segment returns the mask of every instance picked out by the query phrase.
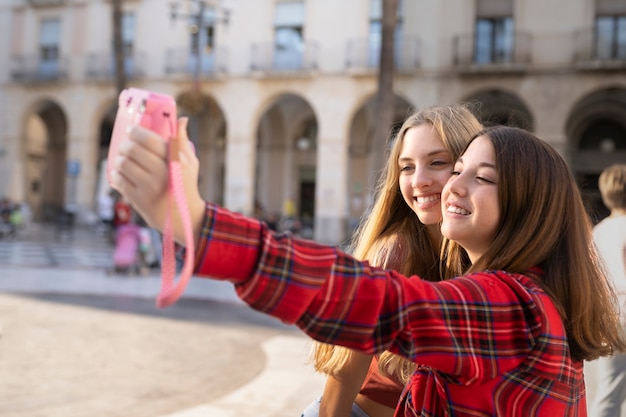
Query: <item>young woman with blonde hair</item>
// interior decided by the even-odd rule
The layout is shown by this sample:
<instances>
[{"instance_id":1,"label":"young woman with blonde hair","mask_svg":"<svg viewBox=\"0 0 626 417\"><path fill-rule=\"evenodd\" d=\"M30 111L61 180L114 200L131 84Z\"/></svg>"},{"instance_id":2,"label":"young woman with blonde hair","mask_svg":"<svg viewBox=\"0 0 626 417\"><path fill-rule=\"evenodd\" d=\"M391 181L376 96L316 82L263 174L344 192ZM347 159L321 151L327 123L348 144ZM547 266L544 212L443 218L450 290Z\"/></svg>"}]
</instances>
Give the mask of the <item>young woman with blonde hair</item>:
<instances>
[{"instance_id":1,"label":"young woman with blonde hair","mask_svg":"<svg viewBox=\"0 0 626 417\"><path fill-rule=\"evenodd\" d=\"M406 275L418 275L431 281L441 280L444 274L439 265L439 254L442 238L439 228L441 220L441 191L450 176L454 162L471 138L483 127L466 105L437 105L415 112L407 118L396 135L383 172L376 189L376 199L370 212L360 225L352 239L351 252L358 259L367 260L373 265L396 270ZM315 370L328 375L323 395L303 411L302 417L366 416L371 417L392 417L404 386L415 369L415 364L389 352L384 352L379 356L364 355L340 346L314 343L313 358Z\"/></svg>"}]
</instances>

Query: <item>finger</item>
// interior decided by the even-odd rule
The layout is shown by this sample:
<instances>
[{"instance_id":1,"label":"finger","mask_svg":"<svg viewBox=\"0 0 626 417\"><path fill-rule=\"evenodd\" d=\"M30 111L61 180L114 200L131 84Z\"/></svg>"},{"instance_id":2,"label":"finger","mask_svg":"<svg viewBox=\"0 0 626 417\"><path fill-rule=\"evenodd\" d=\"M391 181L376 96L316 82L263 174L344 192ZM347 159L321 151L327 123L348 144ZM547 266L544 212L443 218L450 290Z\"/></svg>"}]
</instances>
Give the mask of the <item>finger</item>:
<instances>
[{"instance_id":1,"label":"finger","mask_svg":"<svg viewBox=\"0 0 626 417\"><path fill-rule=\"evenodd\" d=\"M179 159L184 165L188 165L194 160L196 156L195 149L194 145L189 138L187 132L188 122L188 118L182 116L178 121L178 138L179 144L178 148L179 152Z\"/></svg>"},{"instance_id":2,"label":"finger","mask_svg":"<svg viewBox=\"0 0 626 417\"><path fill-rule=\"evenodd\" d=\"M154 132L141 126L133 126L128 133L129 140L123 143L127 146L122 147L120 143L120 153L127 151L132 144L138 145L140 150L136 152L145 152L147 151L156 155L160 158L166 159L167 155L167 144L166 140Z\"/></svg>"},{"instance_id":3,"label":"finger","mask_svg":"<svg viewBox=\"0 0 626 417\"><path fill-rule=\"evenodd\" d=\"M195 155L195 148L193 142L189 138L187 130L188 128L188 118L182 116L178 121L178 131L179 149L184 155L188 160L193 155Z\"/></svg>"},{"instance_id":4,"label":"finger","mask_svg":"<svg viewBox=\"0 0 626 417\"><path fill-rule=\"evenodd\" d=\"M143 144L133 141L127 141L119 145L119 154L113 161L113 168L132 176L132 173L126 172L125 167L135 165L148 172L157 172L163 169L167 161L161 155L160 145L155 147L159 150L155 152L151 151L151 147L145 146Z\"/></svg>"},{"instance_id":5,"label":"finger","mask_svg":"<svg viewBox=\"0 0 626 417\"><path fill-rule=\"evenodd\" d=\"M148 151L144 148L137 144L129 141L125 146L125 154L120 153L113 161L113 168L125 181L125 186L128 193L135 192L135 189L140 189L147 193L160 191L165 185L167 181L167 171L166 162L154 153Z\"/></svg>"}]
</instances>

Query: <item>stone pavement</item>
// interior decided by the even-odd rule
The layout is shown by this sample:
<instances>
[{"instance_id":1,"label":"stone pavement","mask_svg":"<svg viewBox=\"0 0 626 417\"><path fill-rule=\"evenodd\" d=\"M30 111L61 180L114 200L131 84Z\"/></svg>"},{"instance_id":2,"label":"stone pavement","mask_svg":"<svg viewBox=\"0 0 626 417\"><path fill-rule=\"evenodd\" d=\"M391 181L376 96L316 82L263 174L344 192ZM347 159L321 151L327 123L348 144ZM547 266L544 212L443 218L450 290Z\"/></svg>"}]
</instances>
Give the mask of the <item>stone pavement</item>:
<instances>
[{"instance_id":1,"label":"stone pavement","mask_svg":"<svg viewBox=\"0 0 626 417\"><path fill-rule=\"evenodd\" d=\"M99 269L111 267L113 247L104 234L95 228L78 228L70 233L66 231L58 231L50 225L31 224L26 231L21 231L15 239L4 238L0 239L0 265L13 265L37 267L53 267Z\"/></svg>"},{"instance_id":2,"label":"stone pavement","mask_svg":"<svg viewBox=\"0 0 626 417\"><path fill-rule=\"evenodd\" d=\"M237 298L231 284L194 278L179 302L167 309L157 309L153 304L160 285L159 271L153 270L148 275L131 277L107 274L111 264L112 247L105 237L89 229L76 229L71 240L66 235L58 240L54 229L35 225L28 233L15 240L0 240L0 415L7 417L70 417L74 416L131 417L198 417L263 416L284 417L297 416L322 390L323 380L307 362L311 341L295 329L250 309Z\"/></svg>"}]
</instances>

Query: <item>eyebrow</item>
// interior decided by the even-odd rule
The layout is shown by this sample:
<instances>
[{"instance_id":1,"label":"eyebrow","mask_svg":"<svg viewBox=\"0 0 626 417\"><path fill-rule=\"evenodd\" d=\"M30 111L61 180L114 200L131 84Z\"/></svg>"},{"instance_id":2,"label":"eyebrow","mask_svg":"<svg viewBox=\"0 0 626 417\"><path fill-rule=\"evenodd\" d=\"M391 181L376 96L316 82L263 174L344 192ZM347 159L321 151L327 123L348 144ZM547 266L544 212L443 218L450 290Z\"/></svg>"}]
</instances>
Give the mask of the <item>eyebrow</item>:
<instances>
[{"instance_id":1,"label":"eyebrow","mask_svg":"<svg viewBox=\"0 0 626 417\"><path fill-rule=\"evenodd\" d=\"M427 154L425 155L428 157L433 156L444 153L447 154L449 154L448 150L444 149L438 149L440 150L435 150L430 152ZM407 160L411 160L414 158L403 157L399 157L398 160L401 161Z\"/></svg>"},{"instance_id":2,"label":"eyebrow","mask_svg":"<svg viewBox=\"0 0 626 417\"><path fill-rule=\"evenodd\" d=\"M495 164L488 163L486 162L481 162L483 163L479 163L479 167L484 167L491 168L495 170L497 170ZM456 162L459 163L457 162L463 163L463 158L461 157L459 157Z\"/></svg>"}]
</instances>

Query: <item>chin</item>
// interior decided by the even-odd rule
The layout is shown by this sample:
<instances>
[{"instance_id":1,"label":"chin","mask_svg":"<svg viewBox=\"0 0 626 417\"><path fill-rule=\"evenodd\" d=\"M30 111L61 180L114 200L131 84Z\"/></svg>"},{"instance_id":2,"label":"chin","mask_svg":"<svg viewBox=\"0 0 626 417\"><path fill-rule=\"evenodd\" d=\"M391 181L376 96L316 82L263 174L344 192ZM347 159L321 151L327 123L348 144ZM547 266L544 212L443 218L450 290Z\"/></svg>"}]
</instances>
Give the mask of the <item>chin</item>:
<instances>
[{"instance_id":1,"label":"chin","mask_svg":"<svg viewBox=\"0 0 626 417\"><path fill-rule=\"evenodd\" d=\"M439 223L442 221L442 217L439 210L430 212L431 211L427 211L419 210L415 212L417 216L420 221L421 222L426 225Z\"/></svg>"}]
</instances>

